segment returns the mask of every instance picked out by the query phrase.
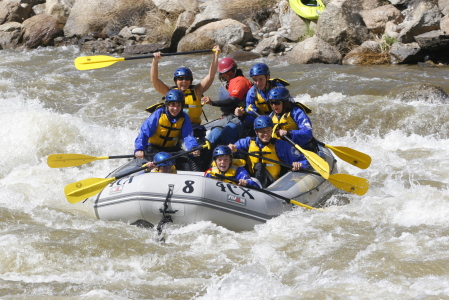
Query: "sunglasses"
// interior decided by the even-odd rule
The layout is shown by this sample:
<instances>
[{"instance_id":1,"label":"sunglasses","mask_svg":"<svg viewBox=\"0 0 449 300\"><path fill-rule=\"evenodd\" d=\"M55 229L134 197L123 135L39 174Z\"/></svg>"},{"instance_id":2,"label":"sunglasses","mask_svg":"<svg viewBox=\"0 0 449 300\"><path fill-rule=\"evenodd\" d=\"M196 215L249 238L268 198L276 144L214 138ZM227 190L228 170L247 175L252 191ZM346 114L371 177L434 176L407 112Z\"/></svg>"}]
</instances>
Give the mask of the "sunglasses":
<instances>
[{"instance_id":1,"label":"sunglasses","mask_svg":"<svg viewBox=\"0 0 449 300\"><path fill-rule=\"evenodd\" d=\"M269 102L271 106L272 105L279 105L283 102L280 100L273 100Z\"/></svg>"},{"instance_id":2,"label":"sunglasses","mask_svg":"<svg viewBox=\"0 0 449 300\"><path fill-rule=\"evenodd\" d=\"M181 81L190 81L191 79L190 77L186 76L179 76L181 77L176 77L176 80Z\"/></svg>"}]
</instances>

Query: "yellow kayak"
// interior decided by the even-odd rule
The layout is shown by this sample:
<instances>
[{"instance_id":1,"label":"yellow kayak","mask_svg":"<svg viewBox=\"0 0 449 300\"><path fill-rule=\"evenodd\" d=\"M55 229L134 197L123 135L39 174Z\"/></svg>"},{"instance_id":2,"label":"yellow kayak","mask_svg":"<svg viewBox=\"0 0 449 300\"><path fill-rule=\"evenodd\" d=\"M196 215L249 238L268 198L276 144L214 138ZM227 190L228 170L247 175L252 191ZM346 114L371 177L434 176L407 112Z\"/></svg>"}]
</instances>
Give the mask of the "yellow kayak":
<instances>
[{"instance_id":1,"label":"yellow kayak","mask_svg":"<svg viewBox=\"0 0 449 300\"><path fill-rule=\"evenodd\" d=\"M325 6L321 0L289 0L290 7L292 8L294 12L298 14L300 17L311 20L316 19L318 19L319 15L324 11L325 7Z\"/></svg>"}]
</instances>

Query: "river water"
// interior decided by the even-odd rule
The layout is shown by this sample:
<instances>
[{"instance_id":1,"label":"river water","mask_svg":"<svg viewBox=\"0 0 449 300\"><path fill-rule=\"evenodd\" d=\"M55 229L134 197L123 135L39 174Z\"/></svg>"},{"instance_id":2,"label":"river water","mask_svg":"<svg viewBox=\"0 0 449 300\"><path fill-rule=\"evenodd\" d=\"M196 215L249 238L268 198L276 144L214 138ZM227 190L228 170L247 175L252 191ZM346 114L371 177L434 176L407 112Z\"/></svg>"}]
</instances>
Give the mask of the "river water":
<instances>
[{"instance_id":1,"label":"river water","mask_svg":"<svg viewBox=\"0 0 449 300\"><path fill-rule=\"evenodd\" d=\"M121 223L95 219L91 201L69 204L62 190L67 184L91 177L104 177L123 160L102 160L72 168L50 169L46 162L48 155L56 153L76 153L97 156L132 154L134 140L147 113L143 109L160 99L148 80L151 60L138 60L119 62L109 67L88 71L77 71L72 63L75 58L84 54L73 47L40 49L27 52L0 51L0 295L2 299L449 299L449 159L449 105L424 103L421 98L405 104L392 95L400 87L424 83L439 85L449 91L449 68L421 68L414 66L369 66L290 65L284 62L268 61L273 76L290 81L292 96L314 109L311 117L316 138L330 145L350 147L370 155L373 160L370 168L362 170L339 160L340 172L366 178L372 183L367 195L333 196L328 203L340 203L319 211L295 209L247 232L234 232L207 221L182 226L169 224L166 230L166 243L159 243L157 232ZM171 82L173 71L181 65L192 67L197 82L207 74L212 54L168 57L162 59L159 72L164 81ZM218 109L207 107L206 114L209 120L219 117ZM218 79L207 94L216 99L219 85ZM239 64L246 75L254 61Z\"/></svg>"}]
</instances>

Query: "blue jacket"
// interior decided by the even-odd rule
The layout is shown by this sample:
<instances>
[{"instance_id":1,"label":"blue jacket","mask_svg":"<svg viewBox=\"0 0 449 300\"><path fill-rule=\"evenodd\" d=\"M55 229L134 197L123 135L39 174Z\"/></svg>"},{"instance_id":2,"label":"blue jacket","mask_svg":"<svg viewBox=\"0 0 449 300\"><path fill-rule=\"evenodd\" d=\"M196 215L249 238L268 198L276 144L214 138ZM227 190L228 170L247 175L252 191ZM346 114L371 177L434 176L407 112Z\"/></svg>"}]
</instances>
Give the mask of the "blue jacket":
<instances>
[{"instance_id":1,"label":"blue jacket","mask_svg":"<svg viewBox=\"0 0 449 300\"><path fill-rule=\"evenodd\" d=\"M297 162L302 163L301 168L309 168L310 165L305 156L287 142L283 140L272 138L272 142L274 143L275 147L276 153L280 161L291 165L293 162ZM247 137L236 141L235 145L237 149L247 152L249 148L251 140L251 137ZM258 146L262 148L264 146L260 142L259 138L256 137L255 141Z\"/></svg>"},{"instance_id":2,"label":"blue jacket","mask_svg":"<svg viewBox=\"0 0 449 300\"><path fill-rule=\"evenodd\" d=\"M248 185L254 186L260 188L260 187L256 182L252 180L249 174L245 168L243 167L238 167L236 171L235 179L238 180L243 179L247 180ZM206 177L211 178L211 174L206 173L205 176Z\"/></svg>"},{"instance_id":3,"label":"blue jacket","mask_svg":"<svg viewBox=\"0 0 449 300\"><path fill-rule=\"evenodd\" d=\"M183 111L180 112L176 118L171 117L166 111L164 107L158 109L147 118L142 125L139 133L135 141L135 152L140 150L144 152L146 148L151 145L148 141L151 136L153 136L156 131L157 126L159 126L159 120L162 113L166 113L172 123L176 123L180 117L184 117L184 122L181 131L181 135L184 140L187 150L189 150L198 146L196 139L193 136L193 131L191 122L189 116Z\"/></svg>"},{"instance_id":4,"label":"blue jacket","mask_svg":"<svg viewBox=\"0 0 449 300\"><path fill-rule=\"evenodd\" d=\"M291 137L289 136L292 140L294 142L303 148L307 146L308 142L313 138L312 128L312 124L309 118L303 110L295 106L291 112L291 116L298 126L298 130L291 130ZM268 116L272 117L275 113L274 111Z\"/></svg>"}]
</instances>

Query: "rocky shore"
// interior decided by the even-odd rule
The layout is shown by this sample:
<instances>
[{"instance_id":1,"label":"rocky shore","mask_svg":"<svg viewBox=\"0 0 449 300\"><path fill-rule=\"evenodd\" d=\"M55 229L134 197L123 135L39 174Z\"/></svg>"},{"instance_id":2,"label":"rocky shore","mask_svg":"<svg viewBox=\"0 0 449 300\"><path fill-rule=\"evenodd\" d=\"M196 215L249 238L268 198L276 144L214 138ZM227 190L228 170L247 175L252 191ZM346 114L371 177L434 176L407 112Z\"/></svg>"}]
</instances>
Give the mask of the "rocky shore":
<instances>
[{"instance_id":1,"label":"rocky shore","mask_svg":"<svg viewBox=\"0 0 449 300\"><path fill-rule=\"evenodd\" d=\"M307 64L315 63L364 65L381 64L421 64L425 66L447 65L449 61L449 0L345 0L323 1L327 7L317 21L305 20L292 11L287 0L132 0L1 0L0 5L0 49L14 49L21 50L47 46L78 45L82 51L97 53L117 53L127 55L137 55L156 51L171 52L210 49L217 44L237 59L250 59L262 56L273 58L281 56L294 63Z\"/></svg>"}]
</instances>

